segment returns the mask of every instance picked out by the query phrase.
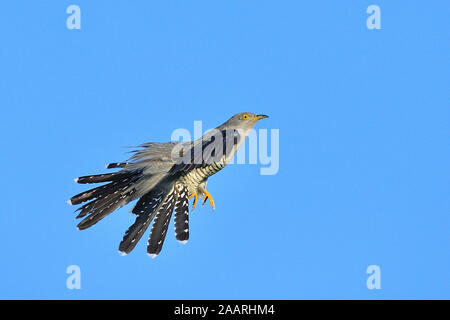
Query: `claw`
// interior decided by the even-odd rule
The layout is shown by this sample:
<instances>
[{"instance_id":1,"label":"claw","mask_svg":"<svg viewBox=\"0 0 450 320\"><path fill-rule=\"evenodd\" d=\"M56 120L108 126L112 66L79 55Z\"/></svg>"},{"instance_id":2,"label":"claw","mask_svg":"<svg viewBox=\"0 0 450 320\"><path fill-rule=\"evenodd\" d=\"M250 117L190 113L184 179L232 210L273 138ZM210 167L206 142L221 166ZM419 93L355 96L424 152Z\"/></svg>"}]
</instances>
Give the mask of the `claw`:
<instances>
[{"instance_id":1,"label":"claw","mask_svg":"<svg viewBox=\"0 0 450 320\"><path fill-rule=\"evenodd\" d=\"M202 205L204 205L207 199L209 199L209 202L213 209L214 211L215 209L215 204L213 199L211 195L208 191L204 190L203 203Z\"/></svg>"},{"instance_id":2,"label":"claw","mask_svg":"<svg viewBox=\"0 0 450 320\"><path fill-rule=\"evenodd\" d=\"M197 202L198 196L196 192L194 193L193 193L190 195L189 195L188 199L192 199L190 198L194 197L194 201L193 203L192 210L194 210Z\"/></svg>"}]
</instances>

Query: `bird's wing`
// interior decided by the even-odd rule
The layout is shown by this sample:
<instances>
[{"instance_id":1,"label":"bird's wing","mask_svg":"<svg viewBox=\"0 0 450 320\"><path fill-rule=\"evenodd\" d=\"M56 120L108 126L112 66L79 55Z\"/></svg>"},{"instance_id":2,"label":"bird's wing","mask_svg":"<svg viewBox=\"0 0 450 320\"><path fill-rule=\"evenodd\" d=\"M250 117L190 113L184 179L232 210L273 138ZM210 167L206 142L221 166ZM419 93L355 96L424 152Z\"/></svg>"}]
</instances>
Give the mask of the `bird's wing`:
<instances>
[{"instance_id":1,"label":"bird's wing","mask_svg":"<svg viewBox=\"0 0 450 320\"><path fill-rule=\"evenodd\" d=\"M158 213L165 199L168 192L168 186L162 183L140 198L132 210L132 213L136 214L137 216L135 223L128 228L119 246L119 251L123 254L127 254L132 251L140 239L147 229L153 219Z\"/></svg>"},{"instance_id":2,"label":"bird's wing","mask_svg":"<svg viewBox=\"0 0 450 320\"><path fill-rule=\"evenodd\" d=\"M182 172L187 172L197 168L203 168L213 163L222 160L224 156L227 158L235 152L235 146L239 144L241 137L238 130L232 129L222 130L213 130L205 135L201 138L188 145L180 145L173 150L174 165L168 174L176 174Z\"/></svg>"},{"instance_id":3,"label":"bird's wing","mask_svg":"<svg viewBox=\"0 0 450 320\"><path fill-rule=\"evenodd\" d=\"M80 183L89 183L110 182L106 184L81 193L72 197L69 201L70 204L75 205L90 201L76 210L80 212L77 218L85 218L77 225L80 230L86 229L99 221L119 207L129 202L135 197L137 181L142 178L142 171L130 171L128 172L121 172L110 175L103 175L103 181L100 175L81 177L75 180Z\"/></svg>"},{"instance_id":4,"label":"bird's wing","mask_svg":"<svg viewBox=\"0 0 450 320\"><path fill-rule=\"evenodd\" d=\"M101 174L80 177L74 180L79 184L107 183L98 187L83 192L72 197L68 202L72 205L77 205L89 201L78 209L79 213L77 218L85 218L77 225L80 230L85 229L93 225L120 207L138 198L143 197L149 193L161 183L174 164L171 159L171 153L174 143L149 143L141 146L143 150L134 151L134 155L125 162L108 164L106 168L120 168L121 170L113 173Z\"/></svg>"}]
</instances>

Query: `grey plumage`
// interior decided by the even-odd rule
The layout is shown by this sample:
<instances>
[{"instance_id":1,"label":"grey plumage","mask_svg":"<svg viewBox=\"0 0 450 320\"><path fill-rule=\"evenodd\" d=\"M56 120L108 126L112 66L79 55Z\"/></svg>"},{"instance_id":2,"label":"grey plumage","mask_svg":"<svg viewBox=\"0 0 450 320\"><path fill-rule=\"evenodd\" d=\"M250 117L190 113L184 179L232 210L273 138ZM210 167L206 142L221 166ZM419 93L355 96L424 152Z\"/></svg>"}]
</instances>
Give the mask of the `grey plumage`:
<instances>
[{"instance_id":1,"label":"grey plumage","mask_svg":"<svg viewBox=\"0 0 450 320\"><path fill-rule=\"evenodd\" d=\"M228 121L207 133L199 139L191 142L147 143L138 146L131 157L125 162L111 163L106 165L106 169L121 169L117 172L78 177L75 181L81 184L102 183L107 183L76 195L69 200L69 204L76 205L89 201L78 209L79 213L77 218L85 218L77 225L80 230L90 227L117 209L134 200L139 199L131 212L136 215L136 221L127 231L119 246L119 251L124 254L131 252L154 219L146 249L153 258L159 254L163 245L173 211L175 211L174 223L176 239L184 243L189 239L189 195L204 196L204 202L209 197L210 203L214 206L211 196L206 190L206 182L209 177L224 168L242 144L257 121L268 116L249 113L239 113L232 117Z\"/></svg>"}]
</instances>

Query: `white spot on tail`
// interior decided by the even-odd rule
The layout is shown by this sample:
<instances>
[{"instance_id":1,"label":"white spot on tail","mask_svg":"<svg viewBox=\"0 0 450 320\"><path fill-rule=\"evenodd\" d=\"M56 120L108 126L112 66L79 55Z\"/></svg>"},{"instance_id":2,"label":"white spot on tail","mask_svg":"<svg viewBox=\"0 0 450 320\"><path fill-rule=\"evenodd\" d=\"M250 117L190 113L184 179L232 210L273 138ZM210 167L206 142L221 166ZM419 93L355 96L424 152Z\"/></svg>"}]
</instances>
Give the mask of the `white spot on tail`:
<instances>
[{"instance_id":1,"label":"white spot on tail","mask_svg":"<svg viewBox=\"0 0 450 320\"><path fill-rule=\"evenodd\" d=\"M72 203L72 200L70 199L68 201L67 199L67 203L70 205L74 205Z\"/></svg>"},{"instance_id":2,"label":"white spot on tail","mask_svg":"<svg viewBox=\"0 0 450 320\"><path fill-rule=\"evenodd\" d=\"M154 254L152 254L148 253L149 256L153 259L157 257L159 255L157 254L152 253Z\"/></svg>"},{"instance_id":3,"label":"white spot on tail","mask_svg":"<svg viewBox=\"0 0 450 320\"><path fill-rule=\"evenodd\" d=\"M118 250L120 251L118 251L121 256L126 256L127 254L128 253Z\"/></svg>"},{"instance_id":4,"label":"white spot on tail","mask_svg":"<svg viewBox=\"0 0 450 320\"><path fill-rule=\"evenodd\" d=\"M77 183L78 183L79 179L78 177L73 180Z\"/></svg>"},{"instance_id":5,"label":"white spot on tail","mask_svg":"<svg viewBox=\"0 0 450 320\"><path fill-rule=\"evenodd\" d=\"M188 241L189 240L178 240L181 244L185 245Z\"/></svg>"}]
</instances>

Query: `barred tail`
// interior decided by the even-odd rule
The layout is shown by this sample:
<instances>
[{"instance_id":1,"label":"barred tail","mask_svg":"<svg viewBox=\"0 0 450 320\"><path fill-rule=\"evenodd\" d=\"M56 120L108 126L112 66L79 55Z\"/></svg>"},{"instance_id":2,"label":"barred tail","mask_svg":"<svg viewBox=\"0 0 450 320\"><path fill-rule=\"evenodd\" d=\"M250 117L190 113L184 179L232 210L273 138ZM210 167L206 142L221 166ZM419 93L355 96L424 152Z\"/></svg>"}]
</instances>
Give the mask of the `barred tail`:
<instances>
[{"instance_id":1,"label":"barred tail","mask_svg":"<svg viewBox=\"0 0 450 320\"><path fill-rule=\"evenodd\" d=\"M137 215L135 223L128 228L119 246L119 252L125 255L131 252L147 229L149 225L158 211L166 195L164 188L156 187L155 188L140 198L131 212Z\"/></svg>"},{"instance_id":2,"label":"barred tail","mask_svg":"<svg viewBox=\"0 0 450 320\"><path fill-rule=\"evenodd\" d=\"M186 215L188 212L188 191L186 187L181 185L167 182L162 182L140 199L132 211L137 217L134 224L127 230L119 246L119 252L125 255L132 251L147 229L153 219L153 223L147 245L147 252L153 258L157 256L162 249L174 207L176 218L175 224L178 231L177 239L183 242L188 240L188 219Z\"/></svg>"},{"instance_id":3,"label":"barred tail","mask_svg":"<svg viewBox=\"0 0 450 320\"><path fill-rule=\"evenodd\" d=\"M188 241L189 237L189 207L188 190L186 186L180 186L175 204L174 213L175 211L174 217L175 235L177 240L184 244Z\"/></svg>"},{"instance_id":4,"label":"barred tail","mask_svg":"<svg viewBox=\"0 0 450 320\"><path fill-rule=\"evenodd\" d=\"M172 188L171 192L167 195L163 203L160 207L155 217L150 234L147 246L147 251L150 256L154 258L159 254L163 246L164 242L167 232L170 221L177 197L177 193L176 188Z\"/></svg>"}]
</instances>

